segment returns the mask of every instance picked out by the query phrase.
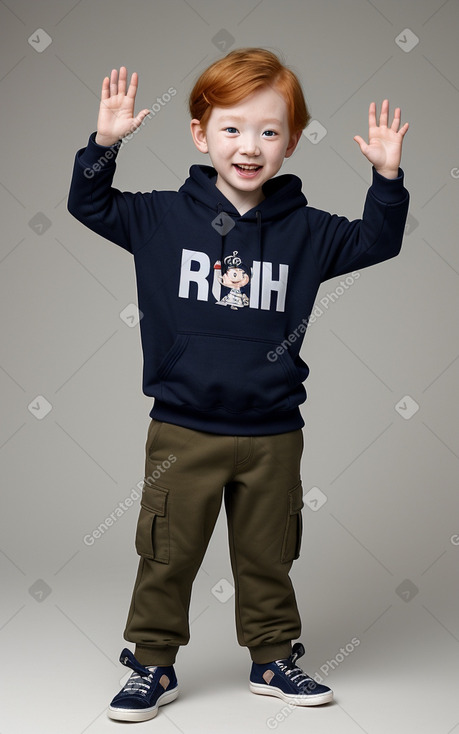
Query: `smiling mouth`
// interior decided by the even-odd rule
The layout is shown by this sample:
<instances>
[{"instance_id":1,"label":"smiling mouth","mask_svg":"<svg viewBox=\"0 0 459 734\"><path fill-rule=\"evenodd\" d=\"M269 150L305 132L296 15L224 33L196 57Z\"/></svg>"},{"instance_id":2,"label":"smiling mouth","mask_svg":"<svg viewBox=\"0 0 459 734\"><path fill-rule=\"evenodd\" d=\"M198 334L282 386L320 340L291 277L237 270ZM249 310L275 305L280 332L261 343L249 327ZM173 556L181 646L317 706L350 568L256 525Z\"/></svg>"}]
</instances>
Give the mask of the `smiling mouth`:
<instances>
[{"instance_id":1,"label":"smiling mouth","mask_svg":"<svg viewBox=\"0 0 459 734\"><path fill-rule=\"evenodd\" d=\"M261 166L257 164L233 164L235 167L241 170L250 171L254 171L258 170L263 166Z\"/></svg>"},{"instance_id":2,"label":"smiling mouth","mask_svg":"<svg viewBox=\"0 0 459 734\"><path fill-rule=\"evenodd\" d=\"M254 178L262 168L262 166L255 164L232 164L240 177L248 179L249 178Z\"/></svg>"}]
</instances>

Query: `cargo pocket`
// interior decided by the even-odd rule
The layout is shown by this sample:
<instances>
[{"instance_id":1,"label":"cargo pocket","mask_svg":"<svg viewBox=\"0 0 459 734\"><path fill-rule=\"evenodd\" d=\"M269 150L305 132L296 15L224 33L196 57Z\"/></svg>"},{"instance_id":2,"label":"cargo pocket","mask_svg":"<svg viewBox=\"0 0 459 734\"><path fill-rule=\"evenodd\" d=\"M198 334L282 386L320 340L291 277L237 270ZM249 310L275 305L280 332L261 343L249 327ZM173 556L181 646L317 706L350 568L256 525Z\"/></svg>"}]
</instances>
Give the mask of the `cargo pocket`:
<instances>
[{"instance_id":1,"label":"cargo pocket","mask_svg":"<svg viewBox=\"0 0 459 734\"><path fill-rule=\"evenodd\" d=\"M169 520L167 512L167 502L168 490L158 487L145 485L142 495L140 512L137 525L135 545L138 554L145 558L163 563L169 563L170 546L169 525Z\"/></svg>"},{"instance_id":2,"label":"cargo pocket","mask_svg":"<svg viewBox=\"0 0 459 734\"><path fill-rule=\"evenodd\" d=\"M299 557L302 537L302 516L301 511L304 504L302 494L302 485L300 481L288 494L288 513L284 535L281 559L283 563L291 562Z\"/></svg>"}]
</instances>

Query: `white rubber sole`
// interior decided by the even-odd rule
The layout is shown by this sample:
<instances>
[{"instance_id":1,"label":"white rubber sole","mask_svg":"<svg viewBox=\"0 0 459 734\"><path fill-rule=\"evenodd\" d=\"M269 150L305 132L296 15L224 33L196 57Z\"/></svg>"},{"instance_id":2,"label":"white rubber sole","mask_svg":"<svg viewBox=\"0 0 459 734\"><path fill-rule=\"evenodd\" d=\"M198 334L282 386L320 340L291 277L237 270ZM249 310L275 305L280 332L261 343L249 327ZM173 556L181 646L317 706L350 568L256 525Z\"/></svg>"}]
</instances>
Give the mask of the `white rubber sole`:
<instances>
[{"instance_id":1,"label":"white rubber sole","mask_svg":"<svg viewBox=\"0 0 459 734\"><path fill-rule=\"evenodd\" d=\"M177 687L162 694L158 699L156 705L147 709L126 709L109 706L107 712L108 717L114 720L136 722L146 721L152 719L157 715L159 707L173 701L177 698L179 691Z\"/></svg>"},{"instance_id":2,"label":"white rubber sole","mask_svg":"<svg viewBox=\"0 0 459 734\"><path fill-rule=\"evenodd\" d=\"M307 696L296 696L292 694L287 694L277 687L249 682L250 691L256 694L274 696L280 698L285 702L297 706L310 706L319 705L331 702L333 699L333 691L317 694L311 694Z\"/></svg>"}]
</instances>

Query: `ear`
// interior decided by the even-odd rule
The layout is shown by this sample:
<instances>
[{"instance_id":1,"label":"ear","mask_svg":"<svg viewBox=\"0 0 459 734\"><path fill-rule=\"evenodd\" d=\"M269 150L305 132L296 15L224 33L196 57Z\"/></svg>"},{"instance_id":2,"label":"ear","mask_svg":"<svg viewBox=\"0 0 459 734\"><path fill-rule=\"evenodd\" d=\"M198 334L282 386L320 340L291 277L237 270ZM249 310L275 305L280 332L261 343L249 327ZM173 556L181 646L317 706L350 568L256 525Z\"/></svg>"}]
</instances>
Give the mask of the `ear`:
<instances>
[{"instance_id":1,"label":"ear","mask_svg":"<svg viewBox=\"0 0 459 734\"><path fill-rule=\"evenodd\" d=\"M200 152L204 153L208 153L208 148L206 134L201 125L200 121L196 119L193 119L190 124L191 134L195 145Z\"/></svg>"},{"instance_id":2,"label":"ear","mask_svg":"<svg viewBox=\"0 0 459 734\"><path fill-rule=\"evenodd\" d=\"M291 135L290 138L285 154L285 158L287 158L291 156L295 150L301 137L302 131L297 131L297 132Z\"/></svg>"}]
</instances>

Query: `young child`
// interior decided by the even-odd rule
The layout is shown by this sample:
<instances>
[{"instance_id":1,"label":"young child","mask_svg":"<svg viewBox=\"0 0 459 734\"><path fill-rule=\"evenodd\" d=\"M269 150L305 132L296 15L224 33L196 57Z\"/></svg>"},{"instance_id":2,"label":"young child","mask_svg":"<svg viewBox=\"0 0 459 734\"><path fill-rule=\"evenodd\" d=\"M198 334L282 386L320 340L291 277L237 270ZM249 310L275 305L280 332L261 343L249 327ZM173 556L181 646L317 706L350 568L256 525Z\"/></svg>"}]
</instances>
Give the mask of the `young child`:
<instances>
[{"instance_id":1,"label":"young child","mask_svg":"<svg viewBox=\"0 0 459 734\"><path fill-rule=\"evenodd\" d=\"M133 72L128 90L125 66L104 79L96 133L91 133L87 147L77 151L67 209L90 229L134 254L144 363L143 392L154 399L146 445L145 477L135 541L140 560L124 637L135 645L135 654L124 648L119 659L134 672L109 706L108 715L115 720L141 721L155 717L159 706L174 700L178 693L174 664L179 647L189 642L189 607L192 588L224 499L235 588L236 631L239 644L248 648L252 662L249 686L253 693L273 695L303 707L332 701L332 691L303 672L296 661L305 652L301 643L291 644L301 634L301 623L289 572L300 551L303 506L300 463L303 446L301 405L307 397L303 385L310 369L298 355L319 286L323 281L395 257L400 250L409 202L400 167L402 142L409 124L401 126L399 107L388 124L389 100L383 101L378 124L374 102L369 107L369 144L358 135L354 138L373 167L373 182L368 192L362 219L353 221L308 206L296 175L277 175L285 158L291 157L310 118L298 78L269 51L254 48L236 50L212 64L198 79L190 95L191 133L198 151L209 154L212 166L194 165L180 191L123 192L111 186L121 139L138 128L150 111L146 109L133 116L138 78Z\"/></svg>"}]
</instances>

